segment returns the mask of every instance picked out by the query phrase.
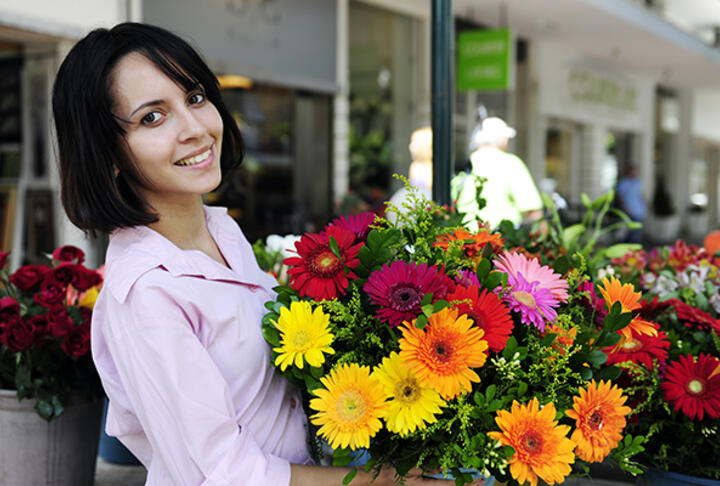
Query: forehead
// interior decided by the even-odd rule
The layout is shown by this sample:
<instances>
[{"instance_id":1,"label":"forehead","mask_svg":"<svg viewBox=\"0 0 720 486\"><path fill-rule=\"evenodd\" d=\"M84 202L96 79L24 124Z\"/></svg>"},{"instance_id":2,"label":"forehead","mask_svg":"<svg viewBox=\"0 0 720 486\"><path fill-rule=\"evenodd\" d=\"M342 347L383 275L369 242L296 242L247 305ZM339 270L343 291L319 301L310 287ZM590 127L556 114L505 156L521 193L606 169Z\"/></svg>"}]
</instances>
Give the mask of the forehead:
<instances>
[{"instance_id":1,"label":"forehead","mask_svg":"<svg viewBox=\"0 0 720 486\"><path fill-rule=\"evenodd\" d=\"M118 109L133 109L136 104L158 99L164 99L174 94L184 94L185 90L145 56L137 52L133 52L126 55L119 60L113 69L109 78L110 82L110 92Z\"/></svg>"}]
</instances>

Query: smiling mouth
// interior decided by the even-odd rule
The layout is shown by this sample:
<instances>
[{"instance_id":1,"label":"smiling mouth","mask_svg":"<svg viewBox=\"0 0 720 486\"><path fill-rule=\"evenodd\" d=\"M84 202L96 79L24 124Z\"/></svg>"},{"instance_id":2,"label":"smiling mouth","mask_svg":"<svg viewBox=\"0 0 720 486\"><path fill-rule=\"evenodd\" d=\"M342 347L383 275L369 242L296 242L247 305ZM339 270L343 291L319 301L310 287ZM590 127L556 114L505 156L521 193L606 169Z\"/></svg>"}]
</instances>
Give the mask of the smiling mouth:
<instances>
[{"instance_id":1,"label":"smiling mouth","mask_svg":"<svg viewBox=\"0 0 720 486\"><path fill-rule=\"evenodd\" d=\"M192 166L202 162L208 159L212 153L212 147L204 152L195 156L186 158L174 163L174 165L181 166Z\"/></svg>"}]
</instances>

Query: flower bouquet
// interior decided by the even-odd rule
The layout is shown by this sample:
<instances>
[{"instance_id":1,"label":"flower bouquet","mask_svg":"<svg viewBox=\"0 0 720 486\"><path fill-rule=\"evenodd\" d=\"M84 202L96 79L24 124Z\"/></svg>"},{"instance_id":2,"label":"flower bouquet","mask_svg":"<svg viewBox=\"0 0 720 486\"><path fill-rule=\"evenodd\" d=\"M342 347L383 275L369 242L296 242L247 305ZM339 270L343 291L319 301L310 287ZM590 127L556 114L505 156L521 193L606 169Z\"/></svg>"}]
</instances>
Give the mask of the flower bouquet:
<instances>
[{"instance_id":1,"label":"flower bouquet","mask_svg":"<svg viewBox=\"0 0 720 486\"><path fill-rule=\"evenodd\" d=\"M610 455L624 470L639 472L631 457L640 450L642 440L622 433L629 411L622 391L610 381L621 371L607 364L605 349L621 340L616 332L632 326L632 315L613 299L598 326L589 290L593 289L582 267L561 273L515 251L505 251L503 236L483 229L475 234L457 226L457 214L411 193L410 202L389 221L369 213L335 219L319 234L305 234L295 245L296 256L287 258L289 284L277 287L277 300L266 303L269 312L263 319L263 334L272 347L272 363L306 394L305 407L310 419L312 450L320 451L319 438L331 444L334 465L350 464L355 450L366 449L369 457L365 470L394 467L401 478L414 466L431 472L451 472L459 485L473 480L466 468L513 483L561 483L571 472L571 464L600 461Z\"/></svg>"},{"instance_id":2,"label":"flower bouquet","mask_svg":"<svg viewBox=\"0 0 720 486\"><path fill-rule=\"evenodd\" d=\"M301 237L291 234L284 237L276 234L270 234L264 242L260 239L255 242L252 246L255 257L261 269L270 274L277 279L279 283L287 283L287 266L282 263L287 258L293 256L290 249L294 248L295 242L299 241Z\"/></svg>"},{"instance_id":3,"label":"flower bouquet","mask_svg":"<svg viewBox=\"0 0 720 486\"><path fill-rule=\"evenodd\" d=\"M705 478L720 479L720 337L720 263L704 250L678 240L675 245L655 249L649 252L641 250L629 252L621 258L612 259L611 265L603 271L608 274L620 275L646 295L633 306L643 317L655 322L656 335L641 335L622 340L618 348L609 353L609 361L623 368L622 380L634 409L630 415L628 430L646 436L647 442L639 460L654 468Z\"/></svg>"},{"instance_id":4,"label":"flower bouquet","mask_svg":"<svg viewBox=\"0 0 720 486\"><path fill-rule=\"evenodd\" d=\"M10 275L4 269L8 254L0 251L0 388L16 389L18 399L35 399L35 409L42 418L48 421L61 415L67 406L71 392L80 392L82 399L93 400L103 394L90 354L90 323L91 311L102 280L101 274L84 266L84 254L79 248L64 245L52 253L53 266L39 265L24 265Z\"/></svg>"}]
</instances>

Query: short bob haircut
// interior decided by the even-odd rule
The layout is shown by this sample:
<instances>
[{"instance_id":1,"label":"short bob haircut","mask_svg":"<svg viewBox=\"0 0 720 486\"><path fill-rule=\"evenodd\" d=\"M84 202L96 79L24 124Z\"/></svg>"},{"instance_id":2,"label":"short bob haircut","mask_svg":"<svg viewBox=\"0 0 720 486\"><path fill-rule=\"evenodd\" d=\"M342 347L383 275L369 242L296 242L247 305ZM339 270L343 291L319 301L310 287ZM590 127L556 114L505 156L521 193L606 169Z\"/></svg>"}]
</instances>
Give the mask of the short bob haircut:
<instances>
[{"instance_id":1,"label":"short bob haircut","mask_svg":"<svg viewBox=\"0 0 720 486\"><path fill-rule=\"evenodd\" d=\"M150 205L135 188L144 180L125 150L125 131L113 113L114 103L110 76L118 61L129 53L139 52L171 79L188 92L201 86L207 98L217 109L224 125L220 165L223 177L243 161L244 145L236 123L222 102L217 79L195 50L185 41L167 30L151 25L135 23L121 23L110 29L95 29L73 47L59 69L54 85L52 102L57 136L62 189L61 196L64 208L69 218L76 226L94 235L97 231L109 233L118 228L145 225L159 220Z\"/></svg>"}]
</instances>

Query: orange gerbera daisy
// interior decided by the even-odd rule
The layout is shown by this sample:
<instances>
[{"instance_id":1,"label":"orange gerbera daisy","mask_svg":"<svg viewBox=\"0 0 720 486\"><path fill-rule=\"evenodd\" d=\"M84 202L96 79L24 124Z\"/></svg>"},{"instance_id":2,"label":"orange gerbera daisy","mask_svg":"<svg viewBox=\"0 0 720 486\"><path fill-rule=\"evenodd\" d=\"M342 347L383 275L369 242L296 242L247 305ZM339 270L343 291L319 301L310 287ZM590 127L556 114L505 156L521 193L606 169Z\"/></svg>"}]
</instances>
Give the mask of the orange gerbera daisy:
<instances>
[{"instance_id":1,"label":"orange gerbera daisy","mask_svg":"<svg viewBox=\"0 0 720 486\"><path fill-rule=\"evenodd\" d=\"M486 360L488 351L488 343L483 339L484 331L474 326L472 321L467 315L459 315L456 309L447 308L430 316L424 329L417 329L413 323L405 322L401 330L404 336L399 340L401 358L407 366L411 368L421 383L438 391L443 398L448 400L471 390L471 382L479 382L481 378L471 369L483 366Z\"/></svg>"},{"instance_id":2,"label":"orange gerbera daisy","mask_svg":"<svg viewBox=\"0 0 720 486\"><path fill-rule=\"evenodd\" d=\"M623 313L635 311L641 308L640 300L641 296L641 292L635 292L633 284L622 284L616 277L611 276L602 280L599 290L606 302L609 310L616 301L621 303ZM657 336L657 331L654 325L650 322L636 316L627 326L619 331L626 340L630 340L634 335L639 335L644 334L652 336Z\"/></svg>"},{"instance_id":3,"label":"orange gerbera daisy","mask_svg":"<svg viewBox=\"0 0 720 486\"><path fill-rule=\"evenodd\" d=\"M528 404L522 405L514 400L510 412L500 409L495 420L501 430L487 433L490 437L497 440L504 446L512 446L516 452L509 460L511 475L520 483L529 482L532 486L536 486L539 477L548 484L562 483L571 470L571 465L575 458L573 451L575 444L567 437L570 427L566 425L560 425L555 421L556 411L554 404L550 402L540 410L537 398L533 398Z\"/></svg>"},{"instance_id":4,"label":"orange gerbera daisy","mask_svg":"<svg viewBox=\"0 0 720 486\"><path fill-rule=\"evenodd\" d=\"M625 417L632 410L624 404L628 397L622 395L622 390L608 381L601 381L597 385L593 379L586 389L579 389L580 395L573 398L574 402L573 409L567 410L565 415L576 420L576 428L570 439L577 445L576 453L579 458L589 462L601 462L617 445L622 438L622 431L627 423Z\"/></svg>"},{"instance_id":5,"label":"orange gerbera daisy","mask_svg":"<svg viewBox=\"0 0 720 486\"><path fill-rule=\"evenodd\" d=\"M503 238L497 233L491 233L487 231L482 231L472 234L463 229L457 229L454 232L439 236L433 246L447 249L452 242L460 241L464 242L462 248L465 255L467 257L476 264L482 259L482 254L487 244L491 245L494 252L498 251L503 248Z\"/></svg>"}]
</instances>

